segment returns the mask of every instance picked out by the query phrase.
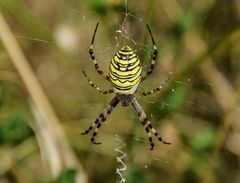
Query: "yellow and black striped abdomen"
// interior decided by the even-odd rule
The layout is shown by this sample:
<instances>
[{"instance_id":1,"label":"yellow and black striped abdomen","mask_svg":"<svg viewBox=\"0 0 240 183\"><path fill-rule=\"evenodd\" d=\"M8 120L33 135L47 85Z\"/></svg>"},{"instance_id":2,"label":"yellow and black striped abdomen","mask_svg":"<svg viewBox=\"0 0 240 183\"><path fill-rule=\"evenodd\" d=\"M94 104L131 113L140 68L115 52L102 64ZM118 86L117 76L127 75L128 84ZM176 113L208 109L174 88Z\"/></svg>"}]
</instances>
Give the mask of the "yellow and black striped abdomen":
<instances>
[{"instance_id":1,"label":"yellow and black striped abdomen","mask_svg":"<svg viewBox=\"0 0 240 183\"><path fill-rule=\"evenodd\" d=\"M124 94L133 94L136 90L141 79L141 72L142 68L140 62L140 61L137 56L131 48L127 46L125 46L115 54L110 64L109 69L109 75L111 82L112 82L115 93Z\"/></svg>"}]
</instances>

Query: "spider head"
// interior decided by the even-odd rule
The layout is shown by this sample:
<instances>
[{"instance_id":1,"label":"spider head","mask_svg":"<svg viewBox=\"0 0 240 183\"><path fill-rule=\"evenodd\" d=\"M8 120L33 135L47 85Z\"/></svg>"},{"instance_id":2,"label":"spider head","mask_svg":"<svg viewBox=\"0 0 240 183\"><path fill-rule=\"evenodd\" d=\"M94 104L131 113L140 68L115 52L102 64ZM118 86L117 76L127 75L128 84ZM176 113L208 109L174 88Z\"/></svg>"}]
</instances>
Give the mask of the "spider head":
<instances>
[{"instance_id":1,"label":"spider head","mask_svg":"<svg viewBox=\"0 0 240 183\"><path fill-rule=\"evenodd\" d=\"M132 101L134 97L134 95L132 94L124 95L126 94L119 94L117 95L119 100L121 101L121 105L125 107L125 106L129 106Z\"/></svg>"}]
</instances>

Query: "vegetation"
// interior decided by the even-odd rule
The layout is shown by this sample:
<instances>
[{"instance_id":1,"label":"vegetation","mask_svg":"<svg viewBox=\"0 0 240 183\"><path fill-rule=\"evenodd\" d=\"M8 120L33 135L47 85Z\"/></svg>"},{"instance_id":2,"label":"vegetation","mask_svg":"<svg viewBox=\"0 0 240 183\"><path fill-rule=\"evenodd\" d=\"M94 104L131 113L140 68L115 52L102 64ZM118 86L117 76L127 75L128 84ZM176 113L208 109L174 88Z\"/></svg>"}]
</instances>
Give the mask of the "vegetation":
<instances>
[{"instance_id":1,"label":"vegetation","mask_svg":"<svg viewBox=\"0 0 240 183\"><path fill-rule=\"evenodd\" d=\"M153 0L149 1L117 0L59 0L23 1L9 0L0 2L0 183L42 183L101 182L105 183L120 182L120 176L116 172L124 164L128 168L121 173L128 183L154 183L158 182L171 183L240 183L240 133L239 116L240 76L240 3L236 1L221 0L217 1L204 0L200 1ZM102 88L111 88L110 84L95 72L88 51L96 22L100 22L94 46L95 55L100 65L106 73L110 61L116 51L126 44L137 51L145 72L150 63L153 47L145 23L149 24L159 51L157 65L152 76L142 83L138 90L148 90L159 85L172 74L172 78L160 93L145 97L136 95L152 123L164 139L171 142L171 145L165 145L155 140L155 148L152 152L144 129L131 108L117 107L101 128L97 138L101 145L92 145L90 141L91 135L82 136L81 134L98 116L114 95L101 95L91 88L82 74L82 70L86 71L91 79Z\"/></svg>"}]
</instances>

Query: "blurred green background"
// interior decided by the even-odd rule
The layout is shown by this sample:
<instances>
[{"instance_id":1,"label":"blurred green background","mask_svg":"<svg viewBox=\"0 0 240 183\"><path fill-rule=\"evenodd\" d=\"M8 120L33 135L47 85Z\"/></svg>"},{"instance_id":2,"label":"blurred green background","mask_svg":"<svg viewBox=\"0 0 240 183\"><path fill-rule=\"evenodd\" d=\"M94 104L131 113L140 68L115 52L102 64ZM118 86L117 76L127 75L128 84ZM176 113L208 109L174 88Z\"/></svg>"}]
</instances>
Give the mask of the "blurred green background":
<instances>
[{"instance_id":1,"label":"blurred green background","mask_svg":"<svg viewBox=\"0 0 240 183\"><path fill-rule=\"evenodd\" d=\"M129 1L119 0L43 0L39 1L29 0L1 0L0 10L10 27L23 52L26 56L60 121L58 125L64 130L64 137L56 137L48 134L58 132L58 128L50 128L42 122L25 86L9 56L4 44L0 41L0 183L16 183L85 182L76 178L78 174L88 178L87 182L105 183L120 182L120 178L115 171L123 166L116 159L123 155L115 150L120 147L124 154L123 160L127 168L123 173L127 183L240 183L240 109L239 105L240 79L240 0L204 0L200 1L155 0ZM147 70L153 48L145 24L149 23L159 51L157 65L152 76L141 84L139 90L148 90L160 85L172 72L172 79L162 92L146 97L136 95L140 103L161 136L172 145L161 144L155 139L155 150L150 152L146 132L131 108L117 107L101 128L97 138L102 144L97 146L90 144L91 135L81 136L82 132L92 124L114 95L101 95L91 88L81 73L84 69L93 81L104 89L111 88L110 84L97 74L90 59L88 51L95 26L98 21L100 25L95 39L94 52L99 64L106 73L110 61L116 51L126 44L136 50L143 64L143 73ZM72 157L61 150L60 145L50 152L53 140L66 143L69 147L63 148L75 157L72 161L73 167L60 163L65 156Z\"/></svg>"}]
</instances>

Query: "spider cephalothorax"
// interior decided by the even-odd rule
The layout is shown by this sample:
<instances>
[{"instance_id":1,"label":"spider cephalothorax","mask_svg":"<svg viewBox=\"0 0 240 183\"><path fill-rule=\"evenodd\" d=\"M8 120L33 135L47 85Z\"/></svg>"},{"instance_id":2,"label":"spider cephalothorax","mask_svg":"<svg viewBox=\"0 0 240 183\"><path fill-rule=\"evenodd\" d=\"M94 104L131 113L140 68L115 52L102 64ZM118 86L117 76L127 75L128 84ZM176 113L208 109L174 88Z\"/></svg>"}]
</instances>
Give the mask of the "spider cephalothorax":
<instances>
[{"instance_id":1,"label":"spider cephalothorax","mask_svg":"<svg viewBox=\"0 0 240 183\"><path fill-rule=\"evenodd\" d=\"M171 144L168 142L164 141L153 127L150 122L148 118L134 95L137 91L138 85L149 76L152 72L154 68L158 52L150 29L148 25L146 25L152 40L154 50L150 67L145 75L141 77L142 67L139 59L136 54L129 46L125 46L120 49L113 57L110 63L109 68L109 75L105 75L99 66L95 58L93 51L93 46L96 32L99 24L97 23L93 36L90 47L89 51L91 58L98 73L103 76L106 80L110 81L113 87L112 89L108 90L102 90L90 80L84 71L82 72L87 79L90 85L94 88L99 92L103 94L115 93L115 96L104 110L90 127L83 133L83 135L87 134L96 126L93 134L91 139L92 143L97 144L101 143L95 142L95 138L97 134L98 130L119 102L121 102L122 106L127 106L132 105L133 108L140 121L144 127L148 135L149 140L151 145L151 150L153 150L154 145L151 134L152 133L156 136L158 140L165 144ZM166 83L170 78L170 77L165 81L158 87L152 90L143 92L138 92L144 96L149 95L159 91Z\"/></svg>"},{"instance_id":2,"label":"spider cephalothorax","mask_svg":"<svg viewBox=\"0 0 240 183\"><path fill-rule=\"evenodd\" d=\"M121 105L125 107L130 105L134 97L134 95L132 94L125 95L123 94L118 94L116 95L118 99L121 103Z\"/></svg>"}]
</instances>

